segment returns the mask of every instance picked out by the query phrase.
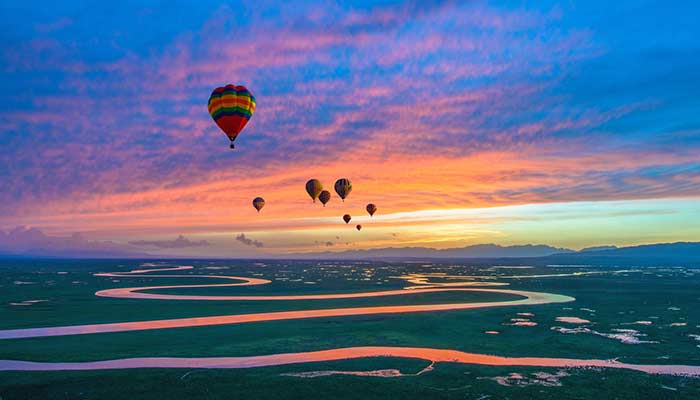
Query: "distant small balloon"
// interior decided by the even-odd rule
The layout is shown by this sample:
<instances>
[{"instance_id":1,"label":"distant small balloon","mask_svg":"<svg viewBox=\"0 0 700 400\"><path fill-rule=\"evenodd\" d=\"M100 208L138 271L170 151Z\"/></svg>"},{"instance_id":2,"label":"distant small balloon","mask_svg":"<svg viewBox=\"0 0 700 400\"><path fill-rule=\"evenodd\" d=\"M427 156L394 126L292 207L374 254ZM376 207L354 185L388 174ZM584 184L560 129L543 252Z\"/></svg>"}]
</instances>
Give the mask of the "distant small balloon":
<instances>
[{"instance_id":1,"label":"distant small balloon","mask_svg":"<svg viewBox=\"0 0 700 400\"><path fill-rule=\"evenodd\" d=\"M344 216L342 217L346 224L349 223L352 218L349 214L344 214L346 215L342 215Z\"/></svg>"},{"instance_id":2,"label":"distant small balloon","mask_svg":"<svg viewBox=\"0 0 700 400\"><path fill-rule=\"evenodd\" d=\"M330 192L326 190L323 190L318 196L319 199L325 208L325 204L330 200L331 196Z\"/></svg>"},{"instance_id":3,"label":"distant small balloon","mask_svg":"<svg viewBox=\"0 0 700 400\"><path fill-rule=\"evenodd\" d=\"M369 203L368 205L367 203L366 209L370 216L373 216L376 211L377 211L377 207L373 203Z\"/></svg>"},{"instance_id":4,"label":"distant small balloon","mask_svg":"<svg viewBox=\"0 0 700 400\"><path fill-rule=\"evenodd\" d=\"M356 224L356 228L359 232L362 228L362 225L358 224L357 226Z\"/></svg>"},{"instance_id":5,"label":"distant small balloon","mask_svg":"<svg viewBox=\"0 0 700 400\"><path fill-rule=\"evenodd\" d=\"M257 197L252 201L253 206L258 212L259 213L262 208L263 208L265 204L265 200L261 197Z\"/></svg>"},{"instance_id":6,"label":"distant small balloon","mask_svg":"<svg viewBox=\"0 0 700 400\"><path fill-rule=\"evenodd\" d=\"M323 187L321 183L318 179L310 179L306 184L306 191L311 198L315 202L316 199L319 195L323 189Z\"/></svg>"},{"instance_id":7,"label":"distant small balloon","mask_svg":"<svg viewBox=\"0 0 700 400\"><path fill-rule=\"evenodd\" d=\"M343 201L349 195L352 190L352 184L349 179L345 178L340 178L335 183L334 188L336 192Z\"/></svg>"}]
</instances>

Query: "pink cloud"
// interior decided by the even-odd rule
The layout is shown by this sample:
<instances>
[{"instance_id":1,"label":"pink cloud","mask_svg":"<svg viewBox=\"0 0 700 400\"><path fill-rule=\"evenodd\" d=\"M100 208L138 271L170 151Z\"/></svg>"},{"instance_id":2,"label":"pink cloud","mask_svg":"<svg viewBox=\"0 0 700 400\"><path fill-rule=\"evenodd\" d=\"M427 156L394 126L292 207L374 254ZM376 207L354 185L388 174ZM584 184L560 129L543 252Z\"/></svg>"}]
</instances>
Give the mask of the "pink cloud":
<instances>
[{"instance_id":1,"label":"pink cloud","mask_svg":"<svg viewBox=\"0 0 700 400\"><path fill-rule=\"evenodd\" d=\"M12 70L58 70L65 74L56 91L28 97L32 109L0 111L0 128L13 132L11 146L19 150L0 162L8 168L6 209L1 226L31 223L58 230L84 226L95 232L123 231L153 233L181 226L184 232L271 229L275 225L309 230L317 223L300 221L312 212L298 186L312 173L322 174L326 182L348 174L364 186L365 195L357 194L359 202L385 198L389 211L576 200L698 195L697 186L678 184L688 176L675 170L663 181L639 172L647 166L672 166L698 159L691 149L669 151L610 149L616 142L602 125L654 106L645 102L605 107L574 107L556 89L563 77L581 61L606 51L594 43L590 32L547 29L559 17L556 10L542 14L524 11L502 12L478 4L456 18L454 4L423 11L418 5L351 13L330 26L308 26L293 20L279 28L255 23L244 31L226 31L221 20L212 21L197 32L181 36L163 50L148 55L128 53L117 61L90 63L74 58L72 50L53 40L35 41L10 52ZM226 140L210 120L204 105L212 87L232 80L248 84L258 97L258 108L235 153L226 153ZM261 221L249 205L251 195L263 192L273 206L264 210L272 219ZM402 35L401 26L427 20L429 27L412 35ZM447 21L455 23L457 35L431 28ZM250 212L233 215L232 204ZM523 29L534 29L533 36L519 35ZM613 183L613 173L626 175Z\"/></svg>"}]
</instances>

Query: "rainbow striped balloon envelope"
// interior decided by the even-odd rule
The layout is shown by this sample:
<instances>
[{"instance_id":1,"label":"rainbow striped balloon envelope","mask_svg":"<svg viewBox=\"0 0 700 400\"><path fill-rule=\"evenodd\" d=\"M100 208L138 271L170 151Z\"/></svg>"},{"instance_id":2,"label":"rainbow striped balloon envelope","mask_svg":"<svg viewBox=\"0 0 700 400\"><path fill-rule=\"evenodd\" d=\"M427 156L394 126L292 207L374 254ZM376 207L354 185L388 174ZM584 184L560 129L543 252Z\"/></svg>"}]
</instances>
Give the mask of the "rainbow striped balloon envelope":
<instances>
[{"instance_id":1,"label":"rainbow striped balloon envelope","mask_svg":"<svg viewBox=\"0 0 700 400\"><path fill-rule=\"evenodd\" d=\"M251 118L254 112L256 105L256 100L252 93L244 86L235 86L230 84L223 87L219 87L214 90L209 98L208 107L209 112L212 117L221 130L227 135L231 142L231 148L233 148L233 142Z\"/></svg>"}]
</instances>

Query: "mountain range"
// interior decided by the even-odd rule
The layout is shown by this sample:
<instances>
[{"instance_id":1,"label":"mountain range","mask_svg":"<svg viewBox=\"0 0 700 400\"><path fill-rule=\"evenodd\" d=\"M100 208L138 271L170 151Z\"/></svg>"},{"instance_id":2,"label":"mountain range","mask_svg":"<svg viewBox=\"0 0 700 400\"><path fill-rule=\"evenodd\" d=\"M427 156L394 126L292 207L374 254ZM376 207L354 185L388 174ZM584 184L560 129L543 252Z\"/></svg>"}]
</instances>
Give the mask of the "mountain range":
<instances>
[{"instance_id":1,"label":"mountain range","mask_svg":"<svg viewBox=\"0 0 700 400\"><path fill-rule=\"evenodd\" d=\"M606 263L618 261L642 261L646 263L661 262L700 262L700 242L677 242L675 243L651 244L625 247L607 246L599 246L586 248L579 251L545 245L524 245L504 246L493 244L484 244L440 250L422 247L398 248L387 248L333 252L304 253L291 255L291 258L314 259L406 259L414 258L441 259L533 258L539 259L548 263L579 263L583 262L600 263Z\"/></svg>"},{"instance_id":2,"label":"mountain range","mask_svg":"<svg viewBox=\"0 0 700 400\"><path fill-rule=\"evenodd\" d=\"M573 253L574 250L554 247L547 245L535 245L529 244L523 245L503 246L495 244L479 244L459 248L437 249L422 247L394 247L358 250L350 250L338 252L331 252L301 253L290 255L294 258L337 259L337 258L348 259L424 258L478 258L541 257L554 254Z\"/></svg>"},{"instance_id":3,"label":"mountain range","mask_svg":"<svg viewBox=\"0 0 700 400\"><path fill-rule=\"evenodd\" d=\"M528 259L523 262L538 262L548 264L612 264L624 262L634 264L660 264L696 262L700 263L700 242L677 242L621 247L606 245L585 248L579 251L541 244L531 244L504 246L496 244L480 244L457 248L439 249L423 247L392 247L372 249L285 254L261 254L253 258L286 259L302 259L327 260L331 259L354 260L371 259L375 260L410 259ZM169 258L179 258L164 255L163 249L169 250L187 247L205 247L211 244L206 241L192 241L181 235L174 240L156 241L138 241L125 244L108 241L89 240L78 233L67 237L49 236L37 228L18 227L7 232L0 231L0 256L9 257L102 258L136 258L140 259ZM245 235L240 235L237 240L246 241ZM228 258L251 258L234 256Z\"/></svg>"}]
</instances>

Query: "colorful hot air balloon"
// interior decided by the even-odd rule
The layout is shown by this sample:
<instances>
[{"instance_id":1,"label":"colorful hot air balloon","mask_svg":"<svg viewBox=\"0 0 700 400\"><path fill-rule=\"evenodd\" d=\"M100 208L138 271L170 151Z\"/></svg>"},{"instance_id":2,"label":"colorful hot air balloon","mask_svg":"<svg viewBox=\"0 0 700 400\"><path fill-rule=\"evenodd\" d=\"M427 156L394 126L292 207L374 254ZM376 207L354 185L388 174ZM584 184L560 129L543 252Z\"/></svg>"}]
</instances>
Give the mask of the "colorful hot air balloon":
<instances>
[{"instance_id":1,"label":"colorful hot air balloon","mask_svg":"<svg viewBox=\"0 0 700 400\"><path fill-rule=\"evenodd\" d=\"M350 193L352 189L352 184L349 179L343 178L339 179L335 182L334 188L336 192L343 201Z\"/></svg>"},{"instance_id":2,"label":"colorful hot air balloon","mask_svg":"<svg viewBox=\"0 0 700 400\"><path fill-rule=\"evenodd\" d=\"M346 224L349 223L352 218L349 214L344 214L346 215L342 215L344 216L342 217Z\"/></svg>"},{"instance_id":3,"label":"colorful hot air balloon","mask_svg":"<svg viewBox=\"0 0 700 400\"><path fill-rule=\"evenodd\" d=\"M253 201L252 203L254 208L259 212L263 208L265 204L265 200L261 197L256 197Z\"/></svg>"},{"instance_id":4,"label":"colorful hot air balloon","mask_svg":"<svg viewBox=\"0 0 700 400\"><path fill-rule=\"evenodd\" d=\"M377 207L373 203L369 203L368 205L367 203L366 209L370 216L374 216L372 215L377 211Z\"/></svg>"},{"instance_id":5,"label":"colorful hot air balloon","mask_svg":"<svg viewBox=\"0 0 700 400\"><path fill-rule=\"evenodd\" d=\"M210 114L218 126L227 136L231 140L230 148L234 148L233 142L252 116L256 106L256 100L250 91L243 86L235 86L230 84L225 86L214 89L209 99L208 108Z\"/></svg>"},{"instance_id":6,"label":"colorful hot air balloon","mask_svg":"<svg viewBox=\"0 0 700 400\"><path fill-rule=\"evenodd\" d=\"M356 228L359 232L362 228L362 225L358 224L357 226L356 224Z\"/></svg>"},{"instance_id":7,"label":"colorful hot air balloon","mask_svg":"<svg viewBox=\"0 0 700 400\"><path fill-rule=\"evenodd\" d=\"M329 201L331 197L331 193L329 191L325 190L324 190L318 195L318 199L320 200L324 207L325 207L325 204Z\"/></svg>"},{"instance_id":8,"label":"colorful hot air balloon","mask_svg":"<svg viewBox=\"0 0 700 400\"><path fill-rule=\"evenodd\" d=\"M323 187L321 183L318 179L312 179L306 182L306 191L315 203L316 199L319 195L323 189Z\"/></svg>"}]
</instances>

